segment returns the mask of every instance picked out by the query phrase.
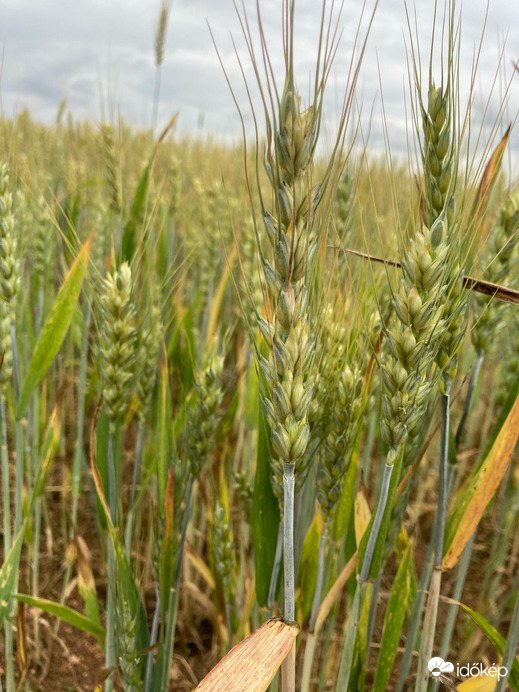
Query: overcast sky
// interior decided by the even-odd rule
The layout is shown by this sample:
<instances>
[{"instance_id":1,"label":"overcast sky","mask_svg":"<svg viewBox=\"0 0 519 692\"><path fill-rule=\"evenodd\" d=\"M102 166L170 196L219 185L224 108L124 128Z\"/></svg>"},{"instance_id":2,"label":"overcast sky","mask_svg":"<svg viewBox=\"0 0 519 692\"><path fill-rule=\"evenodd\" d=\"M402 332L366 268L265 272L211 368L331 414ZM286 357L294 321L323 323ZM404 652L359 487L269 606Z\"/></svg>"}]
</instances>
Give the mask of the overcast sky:
<instances>
[{"instance_id":1,"label":"overcast sky","mask_svg":"<svg viewBox=\"0 0 519 692\"><path fill-rule=\"evenodd\" d=\"M101 93L105 104L105 118L109 117L109 103L127 120L137 125L149 126L152 116L155 73L154 56L154 35L161 0L0 0L0 42L4 50L0 90L2 114L11 117L27 106L36 119L52 123L62 97L73 115L96 122L102 120ZM202 132L237 140L241 137L240 122L208 29L209 24L250 132L251 117L237 59L230 39L233 35L251 85L254 80L237 16L232 0L173 0L162 74L159 125L165 124L173 112L179 112L178 129L182 132ZM383 101L393 151L405 151L407 70L406 53L410 44L403 0L380 0L359 80L356 98L362 104L364 128L372 111L371 147L383 149L381 114ZM475 121L478 128L499 66L499 56L504 47L504 57L487 113L490 124L497 115L501 96L512 73L512 62L519 58L519 3L515 0L491 0L476 84ZM326 131L331 134L344 91L361 4L361 0L346 0L342 20L343 35L329 83L329 95L326 104ZM304 97L308 94L309 79L315 60L321 2L317 0L298 0L296 15L296 63L298 86ZM475 47L479 44L486 11L486 0L472 0L463 4L461 55L462 102L466 97ZM276 72L280 75L280 0L260 0L264 28ZM431 30L433 0L416 0L418 35L426 63ZM507 121L513 119L519 107L519 74L510 87ZM253 34L257 35L255 0L244 0ZM519 134L515 133L511 147L519 153Z\"/></svg>"}]
</instances>

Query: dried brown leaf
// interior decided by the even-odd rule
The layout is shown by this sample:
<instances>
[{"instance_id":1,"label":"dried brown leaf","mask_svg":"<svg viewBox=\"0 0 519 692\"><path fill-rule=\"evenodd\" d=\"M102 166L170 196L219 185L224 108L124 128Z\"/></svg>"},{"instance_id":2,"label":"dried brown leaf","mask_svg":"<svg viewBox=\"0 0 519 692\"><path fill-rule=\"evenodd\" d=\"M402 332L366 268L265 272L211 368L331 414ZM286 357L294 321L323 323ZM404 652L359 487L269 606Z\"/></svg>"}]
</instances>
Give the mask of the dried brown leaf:
<instances>
[{"instance_id":1,"label":"dried brown leaf","mask_svg":"<svg viewBox=\"0 0 519 692\"><path fill-rule=\"evenodd\" d=\"M300 628L294 623L288 624L281 619L275 618L269 620L249 636L233 648L210 672L197 687L195 692L248 692L264 692L268 687L282 663L291 650Z\"/></svg>"}]
</instances>

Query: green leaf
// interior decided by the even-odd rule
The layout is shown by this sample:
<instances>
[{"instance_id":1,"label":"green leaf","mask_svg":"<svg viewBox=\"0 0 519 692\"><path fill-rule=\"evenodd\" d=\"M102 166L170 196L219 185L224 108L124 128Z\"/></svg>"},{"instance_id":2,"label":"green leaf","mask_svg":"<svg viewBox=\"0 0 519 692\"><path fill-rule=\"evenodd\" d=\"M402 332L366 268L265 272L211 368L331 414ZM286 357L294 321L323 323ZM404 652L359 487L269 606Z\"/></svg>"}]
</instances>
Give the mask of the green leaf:
<instances>
[{"instance_id":1,"label":"green leaf","mask_svg":"<svg viewBox=\"0 0 519 692\"><path fill-rule=\"evenodd\" d=\"M410 564L411 558L411 545L409 545L399 566L393 585L387 607L378 661L373 688L373 692L382 692L387 689L391 673L396 656L399 641L403 625L410 592L411 576Z\"/></svg>"},{"instance_id":2,"label":"green leaf","mask_svg":"<svg viewBox=\"0 0 519 692\"><path fill-rule=\"evenodd\" d=\"M18 568L22 546L23 544L26 526L26 522L24 522L21 527L7 556L0 570L0 626L1 626L8 612L10 598L12 597L14 588L18 574Z\"/></svg>"},{"instance_id":3,"label":"green leaf","mask_svg":"<svg viewBox=\"0 0 519 692\"><path fill-rule=\"evenodd\" d=\"M259 381L254 362L251 360L247 376L245 404L244 411L244 422L247 429L252 430L257 427L258 419L259 389Z\"/></svg>"},{"instance_id":4,"label":"green leaf","mask_svg":"<svg viewBox=\"0 0 519 692\"><path fill-rule=\"evenodd\" d=\"M394 466L392 474L384 513L376 543L370 569L369 578L377 578L380 568L390 520L394 500L398 485L403 456L403 447L394 462ZM361 542L359 549L359 558L358 562L360 570L363 561L368 539L371 532L376 512L373 512L371 520Z\"/></svg>"},{"instance_id":5,"label":"green leaf","mask_svg":"<svg viewBox=\"0 0 519 692\"><path fill-rule=\"evenodd\" d=\"M361 606L357 629L357 635L355 641L354 665L358 665L358 677L356 683L359 687L353 687L354 681L350 680L348 690L364 690L366 686L365 683L366 672L368 665L366 658L366 654L368 649L368 634L371 604L373 600L374 587L374 583L366 583L365 595L362 601Z\"/></svg>"},{"instance_id":6,"label":"green leaf","mask_svg":"<svg viewBox=\"0 0 519 692\"><path fill-rule=\"evenodd\" d=\"M259 417L259 430L256 471L253 496L251 525L255 559L256 587L256 594L259 606L267 606L270 582L275 556L280 516L278 502L273 492L270 479L271 474L270 433L260 401L258 405Z\"/></svg>"},{"instance_id":7,"label":"green leaf","mask_svg":"<svg viewBox=\"0 0 519 692\"><path fill-rule=\"evenodd\" d=\"M481 615L477 613L467 606L459 602L460 607L469 615L484 635L494 646L499 655L502 656L506 645L506 641L502 635ZM519 661L515 657L511 671L509 671L508 681L514 692L519 692Z\"/></svg>"},{"instance_id":8,"label":"green leaf","mask_svg":"<svg viewBox=\"0 0 519 692\"><path fill-rule=\"evenodd\" d=\"M301 553L298 572L298 583L301 588L302 598L301 606L302 610L302 614L301 621L305 621L309 616L311 611L317 579L318 567L318 556L321 537L323 530L323 521L318 509L315 514L304 541Z\"/></svg>"},{"instance_id":9,"label":"green leaf","mask_svg":"<svg viewBox=\"0 0 519 692\"><path fill-rule=\"evenodd\" d=\"M137 619L136 637L138 649L143 651L148 645L148 631L146 615L137 585L123 546L119 539L117 531L111 519L110 511L103 486L103 481L97 465L96 456L97 441L95 432L96 428L96 419L93 420L90 443L91 471L99 502L98 507L108 531L112 545L116 564L116 583L108 586L117 589L117 594L130 606L130 610L134 613Z\"/></svg>"},{"instance_id":10,"label":"green leaf","mask_svg":"<svg viewBox=\"0 0 519 692\"><path fill-rule=\"evenodd\" d=\"M151 167L155 157L156 149L154 149L150 160L144 170L139 181L132 204L128 221L124 230L121 250L122 254L121 261L131 262L135 253L135 249L137 245L135 236L137 227L141 220L146 199L149 181Z\"/></svg>"},{"instance_id":11,"label":"green leaf","mask_svg":"<svg viewBox=\"0 0 519 692\"><path fill-rule=\"evenodd\" d=\"M93 240L93 234L91 234L71 267L47 317L33 352L26 377L21 390L20 397L16 410L16 420L20 420L35 389L42 380L65 339L80 293L85 275Z\"/></svg>"},{"instance_id":12,"label":"green leaf","mask_svg":"<svg viewBox=\"0 0 519 692\"><path fill-rule=\"evenodd\" d=\"M174 478L173 469L171 468L168 474L164 499L164 527L158 566L160 591L162 595L161 603L162 609L162 617L165 622L168 609L168 598L173 581L174 575L175 560L174 539Z\"/></svg>"},{"instance_id":13,"label":"green leaf","mask_svg":"<svg viewBox=\"0 0 519 692\"><path fill-rule=\"evenodd\" d=\"M484 451L480 458L476 469L479 469L490 452L502 428L506 421L511 410L519 396L519 376L509 390L508 395L502 407L502 409L489 437Z\"/></svg>"},{"instance_id":14,"label":"green leaf","mask_svg":"<svg viewBox=\"0 0 519 692\"><path fill-rule=\"evenodd\" d=\"M333 529L333 536L336 541L341 541L345 534L351 518L355 500L355 489L357 477L359 455L360 435L356 442L348 468L346 473L346 477L338 503Z\"/></svg>"},{"instance_id":15,"label":"green leaf","mask_svg":"<svg viewBox=\"0 0 519 692\"><path fill-rule=\"evenodd\" d=\"M177 118L177 113L171 119L153 147L152 153L139 181L132 203L128 220L125 227L122 239L122 246L121 250L122 256L121 260L131 263L138 245L136 238L136 231L138 226L141 222L145 208L147 197L150 175L158 149L175 123Z\"/></svg>"},{"instance_id":16,"label":"green leaf","mask_svg":"<svg viewBox=\"0 0 519 692\"><path fill-rule=\"evenodd\" d=\"M38 608L56 617L78 629L94 635L103 643L105 635L105 631L98 623L75 610L67 606L45 599L24 594L14 594L14 597L30 606Z\"/></svg>"}]
</instances>

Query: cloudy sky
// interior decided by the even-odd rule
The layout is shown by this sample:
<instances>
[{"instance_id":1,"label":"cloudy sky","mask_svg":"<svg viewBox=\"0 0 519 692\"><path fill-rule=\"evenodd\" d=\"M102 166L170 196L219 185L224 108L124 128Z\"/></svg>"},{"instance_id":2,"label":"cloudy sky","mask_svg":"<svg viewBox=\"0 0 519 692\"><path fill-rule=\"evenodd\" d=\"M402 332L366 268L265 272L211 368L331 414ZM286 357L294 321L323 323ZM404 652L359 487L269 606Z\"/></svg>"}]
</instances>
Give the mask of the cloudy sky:
<instances>
[{"instance_id":1,"label":"cloudy sky","mask_svg":"<svg viewBox=\"0 0 519 692\"><path fill-rule=\"evenodd\" d=\"M11 117L25 107L40 121L52 122L63 97L73 115L96 122L109 117L111 108L136 125L149 126L152 116L155 73L154 56L154 34L161 0L0 0L0 41L3 51L0 93L2 114ZM210 35L209 25L250 132L252 121L238 61L233 47L232 36L251 86L255 81L232 0L173 0L162 77L159 124L165 124L173 112L179 112L178 128L181 132L212 134L229 140L241 138L239 117ZM373 149L383 149L382 108L383 103L393 151L405 151L406 127L407 56L410 43L403 0L380 0L358 83L357 102L362 105L362 125L367 135L371 113L370 143ZM519 3L514 0L489 0L489 11L475 86L473 132L479 127L486 111L489 132L513 71L511 63L519 58ZM341 24L343 34L331 76L326 107L326 130L330 137L344 93L362 1L345 0ZM307 95L316 53L321 2L317 0L298 0L296 15L296 65L298 85L303 96ZM472 0L463 4L460 68L462 103L467 97L474 54L479 44L487 6L486 0ZM264 29L276 74L282 76L280 49L280 0L260 0ZM434 0L416 0L411 11L416 11L416 30L426 65ZM508 90L508 109L504 121L513 120L519 108L519 73ZM254 0L243 0L253 35L258 35ZM512 149L519 153L519 134L514 134Z\"/></svg>"}]
</instances>

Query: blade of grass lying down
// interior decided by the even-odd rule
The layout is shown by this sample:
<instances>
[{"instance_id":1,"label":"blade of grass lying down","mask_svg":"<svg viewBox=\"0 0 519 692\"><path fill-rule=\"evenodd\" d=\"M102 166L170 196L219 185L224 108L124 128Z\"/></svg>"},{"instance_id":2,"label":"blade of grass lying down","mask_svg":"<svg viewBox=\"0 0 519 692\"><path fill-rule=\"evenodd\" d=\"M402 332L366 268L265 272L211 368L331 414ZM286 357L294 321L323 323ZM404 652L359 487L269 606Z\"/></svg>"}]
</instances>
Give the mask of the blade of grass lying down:
<instances>
[{"instance_id":1,"label":"blade of grass lying down","mask_svg":"<svg viewBox=\"0 0 519 692\"><path fill-rule=\"evenodd\" d=\"M64 340L76 308L86 271L94 236L92 232L71 267L62 285L43 326L33 352L29 365L26 377L21 388L20 397L16 410L16 420L20 420L35 389L42 380L60 348Z\"/></svg>"},{"instance_id":2,"label":"blade of grass lying down","mask_svg":"<svg viewBox=\"0 0 519 692\"><path fill-rule=\"evenodd\" d=\"M75 610L69 607L46 599L33 597L26 594L14 594L14 597L30 606L40 609L85 632L92 634L97 637L101 645L103 645L105 633L104 629L98 623Z\"/></svg>"},{"instance_id":3,"label":"blade of grass lying down","mask_svg":"<svg viewBox=\"0 0 519 692\"><path fill-rule=\"evenodd\" d=\"M457 562L464 548L477 526L487 506L494 495L503 477L519 436L519 396L515 402L490 451L483 464L467 482L458 495L455 506L447 525L446 540L447 551L442 562L442 569L451 569Z\"/></svg>"},{"instance_id":4,"label":"blade of grass lying down","mask_svg":"<svg viewBox=\"0 0 519 692\"><path fill-rule=\"evenodd\" d=\"M411 558L411 544L409 544L403 558L400 563L392 588L387 607L379 655L373 688L374 692L381 692L386 690L394 663L407 607L410 592L411 580L410 562Z\"/></svg>"},{"instance_id":5,"label":"blade of grass lying down","mask_svg":"<svg viewBox=\"0 0 519 692\"><path fill-rule=\"evenodd\" d=\"M265 623L248 637L233 648L210 672L196 688L194 692L255 692L264 692L272 681L285 658L291 650L300 628L294 624L286 624L282 619L274 618Z\"/></svg>"}]
</instances>

